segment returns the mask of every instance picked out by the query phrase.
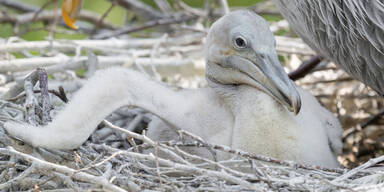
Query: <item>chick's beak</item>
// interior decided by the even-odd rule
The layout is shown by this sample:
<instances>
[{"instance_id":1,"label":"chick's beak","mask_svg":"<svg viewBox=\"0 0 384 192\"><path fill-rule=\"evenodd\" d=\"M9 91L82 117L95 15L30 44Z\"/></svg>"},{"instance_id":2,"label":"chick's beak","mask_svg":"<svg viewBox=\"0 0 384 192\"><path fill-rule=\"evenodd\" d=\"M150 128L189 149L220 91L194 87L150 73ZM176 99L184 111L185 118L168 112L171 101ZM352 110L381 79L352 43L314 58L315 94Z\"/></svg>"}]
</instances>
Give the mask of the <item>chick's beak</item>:
<instances>
[{"instance_id":1,"label":"chick's beak","mask_svg":"<svg viewBox=\"0 0 384 192\"><path fill-rule=\"evenodd\" d=\"M297 89L295 84L291 81L281 65L276 55L266 55L264 58L260 59L259 65L262 72L265 77L263 84L266 89L281 103L284 105L292 112L296 115L299 113L301 106L301 100L300 95ZM253 77L256 79L258 77Z\"/></svg>"},{"instance_id":2,"label":"chick's beak","mask_svg":"<svg viewBox=\"0 0 384 192\"><path fill-rule=\"evenodd\" d=\"M257 88L268 94L287 108L296 115L299 113L301 106L301 100L300 95L294 83L290 80L288 76L285 72L278 59L276 54L267 55L256 57L244 57L235 55L228 57L228 62L232 64L234 68L247 75L248 79L245 83L249 85Z\"/></svg>"}]
</instances>

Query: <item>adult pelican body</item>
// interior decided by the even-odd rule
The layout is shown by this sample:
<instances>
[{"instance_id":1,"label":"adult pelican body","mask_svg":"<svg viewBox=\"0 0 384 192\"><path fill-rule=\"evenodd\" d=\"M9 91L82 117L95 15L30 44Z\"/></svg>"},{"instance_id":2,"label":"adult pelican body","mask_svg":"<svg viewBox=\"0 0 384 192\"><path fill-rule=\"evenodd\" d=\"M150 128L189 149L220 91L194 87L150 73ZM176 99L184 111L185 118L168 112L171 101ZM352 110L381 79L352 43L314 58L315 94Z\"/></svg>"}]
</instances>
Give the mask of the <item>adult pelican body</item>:
<instances>
[{"instance_id":1,"label":"adult pelican body","mask_svg":"<svg viewBox=\"0 0 384 192\"><path fill-rule=\"evenodd\" d=\"M78 147L86 140L95 129L98 123L106 116L121 106L128 105L143 108L155 114L173 127L191 132L198 135L207 141L213 143L226 145L256 154L260 154L282 159L292 160L303 163L308 163L330 167L338 166L335 154L341 151L341 127L336 118L319 104L314 97L307 92L299 88L290 80L279 62L275 49L275 41L266 21L253 12L244 10L230 13L221 18L212 25L208 35L205 48L206 54L206 77L209 87L193 90L174 90L157 82L138 72L121 68L114 68L98 71L74 96L70 102L48 125L39 127L11 122L5 123L5 128L10 134L23 140L35 146L50 148L71 149Z\"/></svg>"},{"instance_id":2,"label":"adult pelican body","mask_svg":"<svg viewBox=\"0 0 384 192\"><path fill-rule=\"evenodd\" d=\"M384 2L381 0L361 1L349 0L303 0L274 0L280 9L285 19L287 19L295 32L313 49L322 56L327 58L339 65L348 73L352 76L370 87L380 94L384 96Z\"/></svg>"}]
</instances>

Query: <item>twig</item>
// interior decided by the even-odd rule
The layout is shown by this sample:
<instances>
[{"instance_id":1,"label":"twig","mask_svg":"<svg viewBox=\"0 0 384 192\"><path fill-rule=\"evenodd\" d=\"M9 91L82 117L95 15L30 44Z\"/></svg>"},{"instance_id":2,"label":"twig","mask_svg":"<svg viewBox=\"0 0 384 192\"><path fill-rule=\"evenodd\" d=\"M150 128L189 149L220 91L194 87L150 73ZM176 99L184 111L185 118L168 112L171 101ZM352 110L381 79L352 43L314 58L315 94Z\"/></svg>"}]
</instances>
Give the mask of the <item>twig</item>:
<instances>
[{"instance_id":1,"label":"twig","mask_svg":"<svg viewBox=\"0 0 384 192\"><path fill-rule=\"evenodd\" d=\"M164 44L168 46L179 46L192 44L201 43L203 38L203 34L194 34L190 35L185 35L177 37L167 38L164 42L164 38L146 38L124 39L93 40L67 40L63 41L57 40L52 42L52 44L48 41L19 42L8 43L0 44L0 53L11 52L19 52L27 50L41 51L47 49L53 49L61 51L73 51L80 47L87 49L94 50L104 50L102 48L128 49L133 48L151 48L155 45L159 43ZM180 49L180 47L177 48Z\"/></svg>"},{"instance_id":2,"label":"twig","mask_svg":"<svg viewBox=\"0 0 384 192\"><path fill-rule=\"evenodd\" d=\"M59 91L53 90L48 90L48 92L56 96L62 100L62 101L66 103L68 102L68 98L67 98L64 90L63 87L59 87ZM24 92L12 98L7 99L7 101L11 101L13 102L26 96L26 93ZM32 92L37 93L41 93L41 90L35 90Z\"/></svg>"},{"instance_id":3,"label":"twig","mask_svg":"<svg viewBox=\"0 0 384 192\"><path fill-rule=\"evenodd\" d=\"M167 18L149 21L143 25L141 26L137 26L131 27L133 26L127 26L112 32L100 34L93 37L96 39L105 39L113 37L117 37L124 34L135 32L149 28L155 27L158 26L174 24L183 22L196 19L198 18L195 16L185 16L185 15L180 17L174 18Z\"/></svg>"},{"instance_id":4,"label":"twig","mask_svg":"<svg viewBox=\"0 0 384 192\"><path fill-rule=\"evenodd\" d=\"M145 160L149 160L156 163L156 159L159 163L159 164L164 165L168 167L172 167L174 169L192 173L197 173L202 175L206 175L223 179L223 180L240 185L249 189L259 191L257 187L252 184L248 182L228 174L225 172L214 171L205 169L201 169L196 167L192 165L186 165L178 163L173 162L169 160L157 157L153 155L146 155L132 152L124 151L123 150L122 154L126 154L128 156L139 159ZM104 146L101 147L104 147L111 149L110 147L104 145ZM114 151L118 151L120 150L114 149ZM96 147L100 147L101 146L94 146Z\"/></svg>"},{"instance_id":5,"label":"twig","mask_svg":"<svg viewBox=\"0 0 384 192\"><path fill-rule=\"evenodd\" d=\"M312 58L304 62L295 70L289 73L288 76L289 76L291 80L295 81L306 76L308 74L322 61L322 58L319 56L313 56Z\"/></svg>"},{"instance_id":6,"label":"twig","mask_svg":"<svg viewBox=\"0 0 384 192\"><path fill-rule=\"evenodd\" d=\"M73 69L86 68L86 62L89 57L85 56L71 58L58 56L60 57L38 57L25 59L5 60L0 60L0 73L26 71L41 67L50 67L48 66L58 65L59 69L54 70L47 68L47 72L61 71L67 69ZM114 56L97 56L97 60L99 61L100 67L121 66L132 66L134 62L138 65L147 66L151 64L159 66L166 66L175 70L181 69L183 67L187 67L194 68L194 61L190 59L169 58L163 59L138 58L134 59L133 57L122 56L118 57Z\"/></svg>"},{"instance_id":7,"label":"twig","mask_svg":"<svg viewBox=\"0 0 384 192\"><path fill-rule=\"evenodd\" d=\"M38 118L36 115L36 110L39 106L39 103L37 99L34 95L33 90L35 85L38 81L39 79L38 75L38 70L35 70L35 71L28 75L25 79L24 84L24 88L26 96L25 105L27 112L27 116L26 118L28 123L29 123L36 126L40 123L38 123Z\"/></svg>"},{"instance_id":8,"label":"twig","mask_svg":"<svg viewBox=\"0 0 384 192\"><path fill-rule=\"evenodd\" d=\"M384 109L379 110L376 114L375 114L370 117L365 121L362 123L361 124L361 128L365 128L366 127L377 120L381 118L384 114Z\"/></svg>"},{"instance_id":9,"label":"twig","mask_svg":"<svg viewBox=\"0 0 384 192\"><path fill-rule=\"evenodd\" d=\"M161 144L159 144L153 141L146 136L144 135L137 134L132 132L116 126L106 120L103 120L103 123L108 127L112 129L117 130L126 134L127 134L127 136L137 139L149 144L154 147L156 147ZM164 146L165 147L160 149L163 151L180 162L185 164L189 165L190 163L186 161L177 155L173 152L168 147Z\"/></svg>"},{"instance_id":10,"label":"twig","mask_svg":"<svg viewBox=\"0 0 384 192\"><path fill-rule=\"evenodd\" d=\"M39 10L35 11L35 13L32 19L32 22L34 22L37 17L44 9L50 5L50 4L55 3L58 1L56 0L51 0L45 3L45 4L41 6Z\"/></svg>"},{"instance_id":11,"label":"twig","mask_svg":"<svg viewBox=\"0 0 384 192\"><path fill-rule=\"evenodd\" d=\"M118 5L130 10L134 12L142 17L147 19L147 20L163 18L165 16L159 12L148 5L145 4L140 1L133 0L108 0L113 2L115 1Z\"/></svg>"},{"instance_id":12,"label":"twig","mask_svg":"<svg viewBox=\"0 0 384 192\"><path fill-rule=\"evenodd\" d=\"M277 47L276 48L277 52L282 53L289 54L308 55L315 55L316 53L304 43L301 39L297 38L286 37L280 36L275 36L276 42Z\"/></svg>"},{"instance_id":13,"label":"twig","mask_svg":"<svg viewBox=\"0 0 384 192\"><path fill-rule=\"evenodd\" d=\"M51 121L50 112L53 108L52 109L51 101L50 97L48 93L48 76L45 70L40 68L38 68L37 71L38 73L39 83L41 94L40 100L42 112L42 118L41 116L42 124L46 124Z\"/></svg>"},{"instance_id":14,"label":"twig","mask_svg":"<svg viewBox=\"0 0 384 192\"><path fill-rule=\"evenodd\" d=\"M191 7L182 1L181 0L177 0L176 2L178 6L179 6L186 11L191 14L201 17L207 17L208 15L209 14L205 11L195 8Z\"/></svg>"},{"instance_id":15,"label":"twig","mask_svg":"<svg viewBox=\"0 0 384 192\"><path fill-rule=\"evenodd\" d=\"M54 39L55 30L57 26L57 25L59 22L59 18L60 18L58 14L57 13L54 17L52 23L51 21L51 26L50 26L48 39L48 41L49 39L51 46ZM58 8L59 2L57 0L53 0L51 1L55 3L55 5L54 9L57 10Z\"/></svg>"},{"instance_id":16,"label":"twig","mask_svg":"<svg viewBox=\"0 0 384 192\"><path fill-rule=\"evenodd\" d=\"M300 168L310 170L321 170L329 172L342 173L346 172L342 169L334 169L326 168L318 166L307 165L296 163L292 161L287 161L276 159L271 157L267 157L259 155L251 154L247 152L235 149L233 149L227 146L207 143L201 138L191 133L187 132L183 130L179 130L180 134L188 136L199 142L205 147L210 147L217 150L227 152L233 154L235 154L248 159L253 159L262 161L267 162L269 162L294 168Z\"/></svg>"},{"instance_id":17,"label":"twig","mask_svg":"<svg viewBox=\"0 0 384 192\"><path fill-rule=\"evenodd\" d=\"M21 174L14 178L4 183L0 184L0 190L4 190L5 189L10 188L10 186L15 184L19 182L34 172L35 172L36 168L36 167L32 162L32 165L21 173Z\"/></svg>"},{"instance_id":18,"label":"twig","mask_svg":"<svg viewBox=\"0 0 384 192\"><path fill-rule=\"evenodd\" d=\"M226 14L230 12L230 11L227 0L220 0L220 3L223 9L223 14Z\"/></svg>"},{"instance_id":19,"label":"twig","mask_svg":"<svg viewBox=\"0 0 384 192\"><path fill-rule=\"evenodd\" d=\"M116 5L115 1L112 1L111 5L104 13L101 17L97 24L94 27L94 28L91 33L91 36L93 36L99 28L104 20L112 10L115 6Z\"/></svg>"},{"instance_id":20,"label":"twig","mask_svg":"<svg viewBox=\"0 0 384 192\"><path fill-rule=\"evenodd\" d=\"M156 5L160 8L164 15L169 16L172 12L173 11L171 6L167 0L155 0Z\"/></svg>"},{"instance_id":21,"label":"twig","mask_svg":"<svg viewBox=\"0 0 384 192\"><path fill-rule=\"evenodd\" d=\"M127 130L132 131L134 131L139 123L143 120L144 116L141 114L136 115L135 117L130 123L127 128ZM138 151L137 146L133 138L131 137L127 137L126 133L123 133L122 136L122 138L127 140L128 141L130 145L134 147L134 150ZM128 146L127 147L128 149Z\"/></svg>"},{"instance_id":22,"label":"twig","mask_svg":"<svg viewBox=\"0 0 384 192\"><path fill-rule=\"evenodd\" d=\"M87 53L88 60L87 61L87 70L86 75L87 77L91 77L97 70L99 67L99 62L96 55L93 52L89 51Z\"/></svg>"},{"instance_id":23,"label":"twig","mask_svg":"<svg viewBox=\"0 0 384 192\"><path fill-rule=\"evenodd\" d=\"M110 183L104 178L96 176L91 175L86 173L77 171L73 169L69 168L65 166L59 165L52 163L33 157L33 156L22 153L15 150L11 147L6 147L8 148L0 148L0 153L4 155L14 155L26 161L35 165L36 169L50 171L56 171L65 175L70 176L81 181L88 182L97 185L101 185L105 190L112 191L121 192L125 192L125 190L117 186Z\"/></svg>"},{"instance_id":24,"label":"twig","mask_svg":"<svg viewBox=\"0 0 384 192\"><path fill-rule=\"evenodd\" d=\"M34 18L35 13L27 13L16 16L15 16L0 14L0 23L9 23L26 24L35 21L44 21L48 22L53 20L54 19L56 15L61 15L61 11L57 11L56 10L52 11L43 11ZM84 11L81 11L78 18L79 20L83 20L91 23L95 25L100 21L100 16L99 16L92 12L86 11L82 10ZM106 22L107 21L102 21L100 24L101 27L108 29L115 29L118 28L114 25Z\"/></svg>"},{"instance_id":25,"label":"twig","mask_svg":"<svg viewBox=\"0 0 384 192\"><path fill-rule=\"evenodd\" d=\"M39 7L25 4L25 3L18 2L17 0L0 0L0 4L7 7L18 10L24 12L35 12L39 10Z\"/></svg>"},{"instance_id":26,"label":"twig","mask_svg":"<svg viewBox=\"0 0 384 192\"><path fill-rule=\"evenodd\" d=\"M273 3L272 1L263 1L259 3L258 3L251 7L252 10L261 15L268 15L281 16L281 14L279 10L277 8Z\"/></svg>"},{"instance_id":27,"label":"twig","mask_svg":"<svg viewBox=\"0 0 384 192\"><path fill-rule=\"evenodd\" d=\"M340 78L328 80L321 80L310 82L306 82L302 83L303 85L318 84L318 83L325 84L329 83L342 82L348 81L352 81L356 80L350 77L340 77Z\"/></svg>"},{"instance_id":28,"label":"twig","mask_svg":"<svg viewBox=\"0 0 384 192\"><path fill-rule=\"evenodd\" d=\"M41 124L45 124L51 121L50 112L52 110L51 101L48 92L48 78L47 74L45 70L41 68L37 68L35 71L28 75L24 82L24 86L26 97L26 102L25 100L27 111L27 119L28 123L30 123L34 125L38 125L38 122L41 122ZM39 102L34 95L34 87L37 82L39 82L41 96ZM35 118L37 118L36 114L40 114L40 121Z\"/></svg>"},{"instance_id":29,"label":"twig","mask_svg":"<svg viewBox=\"0 0 384 192\"><path fill-rule=\"evenodd\" d=\"M340 176L332 181L332 183L337 183L341 181L349 178L355 175L361 171L370 167L377 164L378 163L384 161L384 155L379 157L371 159L367 162L355 168Z\"/></svg>"}]
</instances>

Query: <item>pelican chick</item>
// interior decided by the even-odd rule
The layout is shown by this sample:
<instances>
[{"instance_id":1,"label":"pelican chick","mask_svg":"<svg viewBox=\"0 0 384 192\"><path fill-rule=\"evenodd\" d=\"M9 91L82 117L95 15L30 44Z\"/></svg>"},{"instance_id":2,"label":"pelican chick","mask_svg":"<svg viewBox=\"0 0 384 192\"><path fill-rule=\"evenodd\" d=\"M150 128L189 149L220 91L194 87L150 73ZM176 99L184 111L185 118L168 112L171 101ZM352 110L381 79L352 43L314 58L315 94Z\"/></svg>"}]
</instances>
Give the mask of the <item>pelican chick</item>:
<instances>
[{"instance_id":1,"label":"pelican chick","mask_svg":"<svg viewBox=\"0 0 384 192\"><path fill-rule=\"evenodd\" d=\"M35 146L60 149L73 149L81 145L92 133L103 118L118 108L126 105L139 107L154 113L173 127L185 130L198 135L208 142L225 145L252 153L270 156L277 158L330 167L338 167L336 155L341 149L341 127L336 118L319 104L314 97L307 92L297 87L288 77L278 59L275 49L275 41L267 22L252 11L241 10L229 13L214 23L209 31L205 47L206 57L206 78L208 82L208 87L195 90L174 90L161 84L136 71L120 68L112 68L98 71L74 96L71 101L48 125L40 127L34 127L30 125L8 122L3 125L9 134Z\"/></svg>"}]
</instances>

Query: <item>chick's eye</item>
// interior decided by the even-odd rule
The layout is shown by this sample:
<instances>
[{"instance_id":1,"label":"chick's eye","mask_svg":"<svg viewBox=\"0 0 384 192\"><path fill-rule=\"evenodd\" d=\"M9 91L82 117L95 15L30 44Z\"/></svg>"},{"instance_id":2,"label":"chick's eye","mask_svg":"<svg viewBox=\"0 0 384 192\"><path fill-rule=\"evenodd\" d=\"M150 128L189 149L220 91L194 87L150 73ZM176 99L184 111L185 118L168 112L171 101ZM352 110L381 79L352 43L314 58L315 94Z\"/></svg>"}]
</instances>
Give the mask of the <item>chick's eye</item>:
<instances>
[{"instance_id":1,"label":"chick's eye","mask_svg":"<svg viewBox=\"0 0 384 192\"><path fill-rule=\"evenodd\" d=\"M237 48L245 48L247 46L247 42L244 38L239 36L240 37L236 37L234 41L236 49Z\"/></svg>"}]
</instances>

